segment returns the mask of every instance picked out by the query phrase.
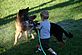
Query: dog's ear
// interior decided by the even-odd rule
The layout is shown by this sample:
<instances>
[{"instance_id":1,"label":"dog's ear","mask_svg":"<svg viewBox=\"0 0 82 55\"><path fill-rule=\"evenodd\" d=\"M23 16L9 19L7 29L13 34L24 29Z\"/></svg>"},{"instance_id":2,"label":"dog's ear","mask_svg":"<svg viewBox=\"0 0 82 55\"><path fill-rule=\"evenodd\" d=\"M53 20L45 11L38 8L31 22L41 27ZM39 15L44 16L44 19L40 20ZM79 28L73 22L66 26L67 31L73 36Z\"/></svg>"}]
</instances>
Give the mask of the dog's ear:
<instances>
[{"instance_id":1,"label":"dog's ear","mask_svg":"<svg viewBox=\"0 0 82 55\"><path fill-rule=\"evenodd\" d=\"M37 23L40 22L36 20L33 22Z\"/></svg>"},{"instance_id":2,"label":"dog's ear","mask_svg":"<svg viewBox=\"0 0 82 55\"><path fill-rule=\"evenodd\" d=\"M18 14L20 17L23 13L23 9L22 9L20 10L19 10Z\"/></svg>"},{"instance_id":3,"label":"dog's ear","mask_svg":"<svg viewBox=\"0 0 82 55\"><path fill-rule=\"evenodd\" d=\"M35 15L32 16L34 20L36 17L36 15Z\"/></svg>"},{"instance_id":4,"label":"dog's ear","mask_svg":"<svg viewBox=\"0 0 82 55\"><path fill-rule=\"evenodd\" d=\"M36 17L36 15L31 16L29 18L30 20L34 20Z\"/></svg>"},{"instance_id":5,"label":"dog's ear","mask_svg":"<svg viewBox=\"0 0 82 55\"><path fill-rule=\"evenodd\" d=\"M26 10L29 11L29 7L27 7Z\"/></svg>"},{"instance_id":6,"label":"dog's ear","mask_svg":"<svg viewBox=\"0 0 82 55\"><path fill-rule=\"evenodd\" d=\"M35 18L38 16L34 15L34 19Z\"/></svg>"}]
</instances>

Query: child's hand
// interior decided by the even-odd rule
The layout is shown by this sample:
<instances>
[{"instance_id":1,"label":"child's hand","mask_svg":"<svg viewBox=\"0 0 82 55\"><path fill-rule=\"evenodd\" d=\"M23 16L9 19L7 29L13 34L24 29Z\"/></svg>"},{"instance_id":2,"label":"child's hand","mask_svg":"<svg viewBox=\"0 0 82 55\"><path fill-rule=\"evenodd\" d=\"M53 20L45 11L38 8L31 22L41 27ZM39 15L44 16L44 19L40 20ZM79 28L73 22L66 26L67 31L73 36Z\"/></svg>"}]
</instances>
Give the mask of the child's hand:
<instances>
[{"instance_id":1,"label":"child's hand","mask_svg":"<svg viewBox=\"0 0 82 55\"><path fill-rule=\"evenodd\" d=\"M40 29L40 26L37 26L36 29Z\"/></svg>"}]
</instances>

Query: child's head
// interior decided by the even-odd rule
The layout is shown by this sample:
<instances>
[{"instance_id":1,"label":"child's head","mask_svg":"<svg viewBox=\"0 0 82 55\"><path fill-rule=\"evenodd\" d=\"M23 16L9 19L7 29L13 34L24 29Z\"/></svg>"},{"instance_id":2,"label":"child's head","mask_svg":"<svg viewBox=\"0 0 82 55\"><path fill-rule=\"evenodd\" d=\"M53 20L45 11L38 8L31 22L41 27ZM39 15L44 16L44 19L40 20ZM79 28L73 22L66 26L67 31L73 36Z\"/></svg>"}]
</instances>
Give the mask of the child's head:
<instances>
[{"instance_id":1,"label":"child's head","mask_svg":"<svg viewBox=\"0 0 82 55\"><path fill-rule=\"evenodd\" d=\"M49 18L49 14L47 10L42 10L44 11L41 11L40 15L42 20L45 20Z\"/></svg>"}]
</instances>

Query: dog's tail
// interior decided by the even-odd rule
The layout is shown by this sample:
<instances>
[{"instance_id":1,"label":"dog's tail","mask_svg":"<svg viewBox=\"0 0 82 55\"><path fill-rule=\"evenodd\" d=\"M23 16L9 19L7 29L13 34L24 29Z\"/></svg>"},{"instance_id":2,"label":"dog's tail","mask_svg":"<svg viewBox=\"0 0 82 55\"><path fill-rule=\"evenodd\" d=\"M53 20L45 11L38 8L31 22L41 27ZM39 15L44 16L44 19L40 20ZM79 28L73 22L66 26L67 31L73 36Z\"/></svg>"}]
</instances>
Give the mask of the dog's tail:
<instances>
[{"instance_id":1,"label":"dog's tail","mask_svg":"<svg viewBox=\"0 0 82 55\"><path fill-rule=\"evenodd\" d=\"M70 32L66 32L64 29L64 35L65 33L66 37L71 38L73 37L73 34Z\"/></svg>"}]
</instances>

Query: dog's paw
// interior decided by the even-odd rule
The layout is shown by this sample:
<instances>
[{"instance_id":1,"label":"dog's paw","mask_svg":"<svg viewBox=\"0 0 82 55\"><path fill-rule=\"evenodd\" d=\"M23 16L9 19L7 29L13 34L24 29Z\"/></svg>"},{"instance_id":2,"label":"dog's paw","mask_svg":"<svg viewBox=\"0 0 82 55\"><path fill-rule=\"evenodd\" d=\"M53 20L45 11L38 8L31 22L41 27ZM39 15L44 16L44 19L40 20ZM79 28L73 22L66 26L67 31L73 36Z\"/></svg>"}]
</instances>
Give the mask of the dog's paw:
<instances>
[{"instance_id":1,"label":"dog's paw","mask_svg":"<svg viewBox=\"0 0 82 55\"><path fill-rule=\"evenodd\" d=\"M33 37L30 39L34 40L36 38Z\"/></svg>"},{"instance_id":2,"label":"dog's paw","mask_svg":"<svg viewBox=\"0 0 82 55\"><path fill-rule=\"evenodd\" d=\"M16 46L16 43L14 43L13 46Z\"/></svg>"}]
</instances>

